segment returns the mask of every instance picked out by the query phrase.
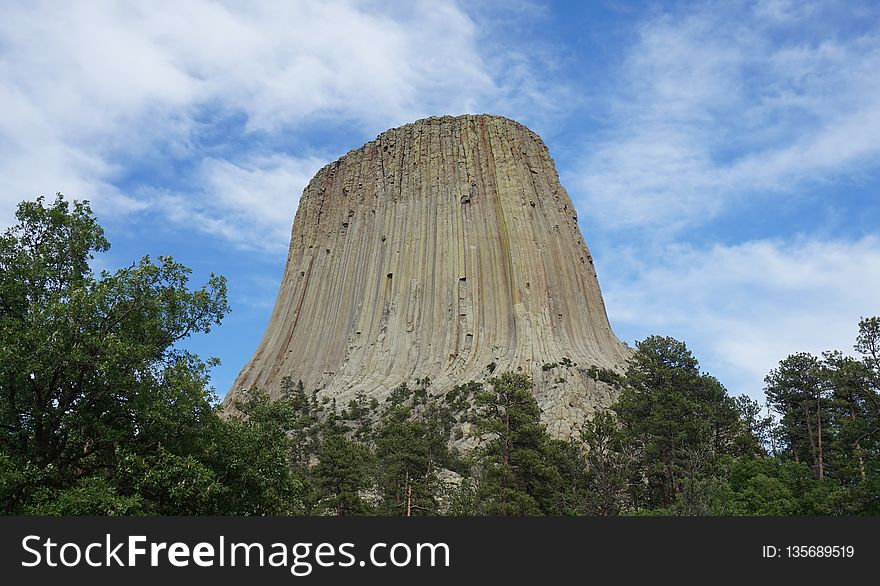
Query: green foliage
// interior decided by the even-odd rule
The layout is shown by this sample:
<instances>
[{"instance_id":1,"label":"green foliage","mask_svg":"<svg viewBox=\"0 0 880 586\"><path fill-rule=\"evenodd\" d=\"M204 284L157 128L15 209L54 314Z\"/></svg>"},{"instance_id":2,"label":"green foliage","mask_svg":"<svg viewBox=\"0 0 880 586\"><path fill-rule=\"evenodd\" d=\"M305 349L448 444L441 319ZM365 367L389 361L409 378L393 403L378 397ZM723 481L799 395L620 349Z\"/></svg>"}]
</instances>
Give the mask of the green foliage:
<instances>
[{"instance_id":1,"label":"green foliage","mask_svg":"<svg viewBox=\"0 0 880 586\"><path fill-rule=\"evenodd\" d=\"M278 478L277 470L287 471L286 458L275 453L285 442L258 417L245 422L219 420L211 403L213 398L206 385L211 364L175 345L192 334L209 332L228 313L225 279L211 275L205 287L189 290L190 270L169 257L145 258L120 270L95 275L89 265L95 254L110 247L86 202L68 202L59 194L52 203L42 198L18 205L17 223L0 237L0 501L6 513L59 514L248 514L286 511L294 500L285 492L282 507L265 498L288 480Z\"/></svg>"},{"instance_id":2,"label":"green foliage","mask_svg":"<svg viewBox=\"0 0 880 586\"><path fill-rule=\"evenodd\" d=\"M326 512L339 516L371 513L370 504L364 498L363 493L370 485L373 462L373 454L364 446L340 433L333 433L325 438L318 453L319 461L315 467L314 474L315 483L322 496L315 507L318 512Z\"/></svg>"},{"instance_id":3,"label":"green foliage","mask_svg":"<svg viewBox=\"0 0 880 586\"><path fill-rule=\"evenodd\" d=\"M782 448L798 462L808 462L816 479L824 477L824 466L822 446L822 427L828 428L828 410L823 408L825 390L822 384L820 363L819 359L809 353L798 353L790 356L780 362L778 367L770 372L765 379L765 391L768 403L780 416L780 437L783 443Z\"/></svg>"},{"instance_id":4,"label":"green foliage","mask_svg":"<svg viewBox=\"0 0 880 586\"><path fill-rule=\"evenodd\" d=\"M599 412L583 424L580 438L586 451L585 472L584 478L585 488L578 512L582 514L605 516L619 515L626 509L630 479L635 463L635 456L629 448L617 420L611 412Z\"/></svg>"},{"instance_id":5,"label":"green foliage","mask_svg":"<svg viewBox=\"0 0 880 586\"><path fill-rule=\"evenodd\" d=\"M400 405L386 411L376 435L376 454L379 460L379 485L382 493L381 506L382 513L407 516L436 513L438 509L437 497L438 493L437 467L443 460L446 447L445 437L440 443L432 441L432 429L427 421L416 418L411 407ZM434 450L439 447L440 454Z\"/></svg>"},{"instance_id":6,"label":"green foliage","mask_svg":"<svg viewBox=\"0 0 880 586\"><path fill-rule=\"evenodd\" d=\"M880 317L874 316L860 320L859 327L859 332L854 347L856 351L864 356L865 365L876 374L880 367Z\"/></svg>"},{"instance_id":7,"label":"green foliage","mask_svg":"<svg viewBox=\"0 0 880 586\"><path fill-rule=\"evenodd\" d=\"M740 418L748 432L747 434L742 434L739 438L741 442L746 442L741 447L742 451L758 452L767 448L774 449L775 444L774 433L774 423L771 416L762 416L762 407L758 402L745 395L740 396L733 399Z\"/></svg>"},{"instance_id":8,"label":"green foliage","mask_svg":"<svg viewBox=\"0 0 880 586\"><path fill-rule=\"evenodd\" d=\"M624 384L624 377L617 373L609 369L592 365L587 370L587 375L595 380L617 387L622 387Z\"/></svg>"},{"instance_id":9,"label":"green foliage","mask_svg":"<svg viewBox=\"0 0 880 586\"><path fill-rule=\"evenodd\" d=\"M477 491L477 486L476 482L473 478L468 476L461 479L461 482L450 491L447 508L444 513L449 516L471 516L476 515L480 508Z\"/></svg>"},{"instance_id":10,"label":"green foliage","mask_svg":"<svg viewBox=\"0 0 880 586\"><path fill-rule=\"evenodd\" d=\"M491 515L511 515L552 514L558 512L560 504L554 494L561 484L560 472L554 461L554 450L559 448L551 440L540 420L540 410L531 390L532 382L527 375L508 372L489 380L489 388L480 390L475 397L475 432L482 442L476 456L480 480L477 491L480 513Z\"/></svg>"},{"instance_id":11,"label":"green foliage","mask_svg":"<svg viewBox=\"0 0 880 586\"><path fill-rule=\"evenodd\" d=\"M838 351L824 352L821 358L802 353L792 355L783 360L767 377L765 390L769 403L779 416L780 458L806 464L820 489L809 495L814 504L808 511L830 514L880 514L880 500L877 496L880 485L880 396L878 352L880 345L880 318L872 317L860 320L855 349L862 354L861 359L846 356Z\"/></svg>"},{"instance_id":12,"label":"green foliage","mask_svg":"<svg viewBox=\"0 0 880 586\"><path fill-rule=\"evenodd\" d=\"M292 430L296 429L297 410L292 403L284 400L271 400L263 394L245 394L245 400L235 405L246 419L230 418L226 420L215 420L213 429L208 429L210 442L205 448L203 460L216 474L219 485L216 500L216 514L241 515L279 515L301 513L304 507L302 501L304 471L296 464Z\"/></svg>"},{"instance_id":13,"label":"green foliage","mask_svg":"<svg viewBox=\"0 0 880 586\"><path fill-rule=\"evenodd\" d=\"M682 498L704 498L695 483L710 471L717 455L755 451L757 447L740 418L734 401L715 378L700 372L698 362L683 343L673 339L653 336L637 344L638 351L632 360L626 375L627 384L613 408L618 415L625 441L637 451L637 463L640 481L634 484L633 501L635 505L650 508L667 508ZM695 511L703 506L689 500Z\"/></svg>"},{"instance_id":14,"label":"green foliage","mask_svg":"<svg viewBox=\"0 0 880 586\"><path fill-rule=\"evenodd\" d=\"M80 479L76 485L57 491L52 491L45 488L37 489L31 501L22 508L21 512L26 515L47 516L73 515L78 516L113 516L140 515L154 512L146 502L144 496L138 494L127 496L120 495L115 487L104 477L97 476Z\"/></svg>"},{"instance_id":15,"label":"green foliage","mask_svg":"<svg viewBox=\"0 0 880 586\"><path fill-rule=\"evenodd\" d=\"M160 447L156 452L145 456L132 454L122 459L115 478L117 486L131 488L125 492L139 496L146 501L146 513L165 515L193 515L204 514L208 511L214 512L221 487L213 471L192 455L177 455Z\"/></svg>"},{"instance_id":16,"label":"green foliage","mask_svg":"<svg viewBox=\"0 0 880 586\"><path fill-rule=\"evenodd\" d=\"M228 312L225 281L212 275L203 288L189 289L190 270L169 257L145 258L113 273L93 274L89 261L110 247L86 202L69 202L59 195L51 204L41 198L18 206L18 224L0 236L0 503L5 513L43 515L284 515L288 514L483 515L827 515L880 513L880 317L861 319L855 346L860 358L829 351L818 357L800 352L784 359L766 377L767 404L777 418L762 414L761 404L747 397L730 398L719 381L703 371L683 342L654 335L639 343L625 376L593 365L584 373L621 391L611 410L594 414L575 437L563 442L547 433L528 375L500 372L485 384L471 381L434 395L427 376L396 387L384 402L359 394L343 405L286 378L275 400L257 388L242 393L221 418L207 385L211 360L205 361L176 345L192 334L209 332ZM578 366L565 358L542 366L542 371Z\"/></svg>"},{"instance_id":17,"label":"green foliage","mask_svg":"<svg viewBox=\"0 0 880 586\"><path fill-rule=\"evenodd\" d=\"M784 516L808 514L806 494L812 486L809 467L792 461L785 462L776 458L758 457L744 457L735 459L729 458L722 462L726 484L723 494L713 504L713 513L727 515L770 516Z\"/></svg>"}]
</instances>

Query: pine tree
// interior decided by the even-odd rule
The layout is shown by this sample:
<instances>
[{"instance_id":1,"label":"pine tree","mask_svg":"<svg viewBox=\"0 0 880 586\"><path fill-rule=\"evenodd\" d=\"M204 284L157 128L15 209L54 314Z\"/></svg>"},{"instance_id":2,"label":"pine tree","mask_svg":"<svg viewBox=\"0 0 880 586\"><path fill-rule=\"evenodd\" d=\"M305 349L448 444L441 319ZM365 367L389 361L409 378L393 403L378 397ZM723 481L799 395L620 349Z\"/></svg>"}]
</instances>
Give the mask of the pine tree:
<instances>
[{"instance_id":1,"label":"pine tree","mask_svg":"<svg viewBox=\"0 0 880 586\"><path fill-rule=\"evenodd\" d=\"M367 447L346 437L343 433L334 432L327 435L322 442L318 455L318 461L313 472L315 482L321 497L316 507L319 512L325 511L338 516L368 514L371 509L363 494L371 485L374 466L374 455Z\"/></svg>"},{"instance_id":2,"label":"pine tree","mask_svg":"<svg viewBox=\"0 0 880 586\"><path fill-rule=\"evenodd\" d=\"M383 417L376 435L376 453L379 464L379 474L383 513L395 515L409 516L435 513L437 509L437 492L436 463L432 460L427 428L424 422L411 419L412 413L408 407L400 405L390 409Z\"/></svg>"},{"instance_id":3,"label":"pine tree","mask_svg":"<svg viewBox=\"0 0 880 586\"><path fill-rule=\"evenodd\" d=\"M590 515L611 516L620 514L627 506L630 479L635 463L634 455L627 445L616 417L610 412L600 412L584 423L580 436L586 451L585 487L579 512Z\"/></svg>"},{"instance_id":4,"label":"pine tree","mask_svg":"<svg viewBox=\"0 0 880 586\"><path fill-rule=\"evenodd\" d=\"M795 353L781 361L776 369L772 370L765 379L765 391L769 405L780 415L780 427L788 452L796 462L809 462L815 478L822 480L825 476L825 440L827 435L829 407L825 399L826 389L823 384L819 359L809 353Z\"/></svg>"},{"instance_id":5,"label":"pine tree","mask_svg":"<svg viewBox=\"0 0 880 586\"><path fill-rule=\"evenodd\" d=\"M549 459L549 437L544 426L540 422L540 409L532 393L532 382L528 376L509 372L488 380L490 387L477 392L475 399L475 429L483 444L477 456L480 477L478 496L483 512L490 515L520 515L554 513L554 489L560 485L559 471Z\"/></svg>"},{"instance_id":6,"label":"pine tree","mask_svg":"<svg viewBox=\"0 0 880 586\"><path fill-rule=\"evenodd\" d=\"M633 502L637 507L664 508L690 496L700 496L694 487L712 473L712 466L718 455L739 453L757 449L757 445L740 419L734 402L717 379L701 372L697 360L682 342L666 337L652 336L637 344L638 350L631 361L626 374L626 384L618 400L612 408L618 416L624 439L636 452L637 470L631 486ZM695 504L684 502L688 510L695 510Z\"/></svg>"}]
</instances>

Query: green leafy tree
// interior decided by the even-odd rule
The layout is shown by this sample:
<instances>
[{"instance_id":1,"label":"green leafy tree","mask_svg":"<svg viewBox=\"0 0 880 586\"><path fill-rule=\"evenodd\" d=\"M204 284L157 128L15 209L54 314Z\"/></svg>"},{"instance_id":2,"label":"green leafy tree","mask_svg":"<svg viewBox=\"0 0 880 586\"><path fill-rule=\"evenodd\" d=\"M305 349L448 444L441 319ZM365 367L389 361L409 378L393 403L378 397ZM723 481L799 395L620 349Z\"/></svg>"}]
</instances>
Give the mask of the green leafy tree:
<instances>
[{"instance_id":1,"label":"green leafy tree","mask_svg":"<svg viewBox=\"0 0 880 586\"><path fill-rule=\"evenodd\" d=\"M160 257L158 264L145 257L129 267L95 276L88 264L94 254L110 247L86 202L69 203L60 195L49 205L43 198L19 204L16 224L0 238L0 448L16 470L36 471L44 487L63 490L93 475L104 475L116 468L122 452L142 452L157 448L160 443L174 447L187 444L212 415L206 389L208 364L173 344L197 332L208 332L227 312L225 280L212 276L206 286L191 292L187 287L190 270L167 257ZM23 485L7 493L5 507L9 512L28 499L29 486Z\"/></svg>"},{"instance_id":2,"label":"green leafy tree","mask_svg":"<svg viewBox=\"0 0 880 586\"><path fill-rule=\"evenodd\" d=\"M154 507L140 494L123 495L111 481L100 476L79 479L76 484L59 490L52 490L38 486L34 491L33 497L18 510L20 514L43 516L59 516L63 515L82 516L114 516L151 514L155 512Z\"/></svg>"},{"instance_id":3,"label":"green leafy tree","mask_svg":"<svg viewBox=\"0 0 880 586\"><path fill-rule=\"evenodd\" d=\"M218 506L223 487L214 471L193 455L179 455L168 451L160 446L156 451L144 454L130 454L121 460L119 466L111 480L118 491L127 495L135 495L144 500L144 513L164 515L196 515L220 512Z\"/></svg>"},{"instance_id":4,"label":"green leafy tree","mask_svg":"<svg viewBox=\"0 0 880 586\"><path fill-rule=\"evenodd\" d=\"M212 275L204 287L189 289L191 270L168 257L144 258L120 270L95 274L89 265L95 254L110 247L87 202L67 201L59 194L51 203L42 198L18 205L17 224L0 236L0 504L7 513L56 514L268 514L296 510L298 481L291 475L279 405L251 405L248 420L219 419L208 384L208 372L211 365L176 344L195 333L210 331L228 311L225 279Z\"/></svg>"},{"instance_id":5,"label":"green leafy tree","mask_svg":"<svg viewBox=\"0 0 880 586\"><path fill-rule=\"evenodd\" d=\"M296 447L293 443L301 421L295 404L285 400L271 400L266 394L246 392L236 406L236 411L245 417L239 418L216 419L206 433L208 441L202 459L209 468L215 472L219 484L216 500L216 514L233 515L275 515L298 514L304 512L304 498L306 472L295 459Z\"/></svg>"},{"instance_id":6,"label":"green leafy tree","mask_svg":"<svg viewBox=\"0 0 880 586\"><path fill-rule=\"evenodd\" d=\"M719 467L724 484L716 495L711 507L711 514L749 516L783 516L817 514L828 514L828 510L816 510L815 503L824 499L817 496L819 488L811 473L809 465L773 457L744 456L736 458L724 458Z\"/></svg>"}]
</instances>

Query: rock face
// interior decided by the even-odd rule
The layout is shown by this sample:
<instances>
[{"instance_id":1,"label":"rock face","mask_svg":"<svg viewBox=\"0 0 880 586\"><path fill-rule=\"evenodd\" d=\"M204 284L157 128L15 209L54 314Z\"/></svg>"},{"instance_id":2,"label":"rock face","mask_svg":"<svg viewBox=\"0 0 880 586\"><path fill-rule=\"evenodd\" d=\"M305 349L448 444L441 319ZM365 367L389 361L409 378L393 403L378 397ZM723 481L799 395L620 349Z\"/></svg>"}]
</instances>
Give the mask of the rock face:
<instances>
[{"instance_id":1,"label":"rock face","mask_svg":"<svg viewBox=\"0 0 880 586\"><path fill-rule=\"evenodd\" d=\"M497 372L511 370L529 373L535 381L535 393L551 432L563 436L579 425L585 415L610 404L616 391L587 374L590 365L620 371L631 352L611 331L590 253L577 226L576 214L542 139L521 124L495 115L427 118L389 131L320 170L304 191L294 220L289 256L274 311L258 349L238 377L228 397L255 386L277 397L281 378L288 376L344 405L359 393L383 399L397 384L428 376L436 393L470 380L486 380L492 362Z\"/></svg>"}]
</instances>

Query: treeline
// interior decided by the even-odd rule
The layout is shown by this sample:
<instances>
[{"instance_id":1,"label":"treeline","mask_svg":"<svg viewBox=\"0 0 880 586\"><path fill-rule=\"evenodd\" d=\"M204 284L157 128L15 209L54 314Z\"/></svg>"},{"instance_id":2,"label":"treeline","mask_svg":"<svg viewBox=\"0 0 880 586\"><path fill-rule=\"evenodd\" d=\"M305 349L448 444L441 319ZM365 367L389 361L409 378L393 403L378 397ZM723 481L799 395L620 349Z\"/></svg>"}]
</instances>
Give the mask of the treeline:
<instances>
[{"instance_id":1,"label":"treeline","mask_svg":"<svg viewBox=\"0 0 880 586\"><path fill-rule=\"evenodd\" d=\"M343 406L288 379L276 401L256 389L241 396L231 415L223 415L207 387L210 364L177 345L195 332L208 332L228 311L224 279L212 276L203 288L189 289L190 270L167 257L142 260L114 273L94 274L89 265L92 255L110 247L86 202L52 201L24 202L17 211L18 223L0 237L0 506L6 514L216 515L775 515L878 514L880 508L880 317L862 320L855 346L858 358L831 351L820 357L800 353L786 358L766 378L766 398L773 417L749 397L731 398L718 380L703 372L691 352L678 340L655 336L641 342L624 375L592 367L591 377L617 387L619 398L611 410L594 415L570 440L551 438L541 421L528 376L503 372L483 383L470 382L439 394L425 378L397 388L383 401L360 396Z\"/></svg>"},{"instance_id":2,"label":"treeline","mask_svg":"<svg viewBox=\"0 0 880 586\"><path fill-rule=\"evenodd\" d=\"M299 511L308 514L457 515L847 515L880 513L880 408L876 348L880 348L880 318L863 319L856 348L866 353L861 360L827 352L821 361L801 353L785 360L767 378L767 401L778 417L769 417L757 402L745 396L733 399L716 379L704 372L684 343L657 335L641 341L624 377L596 369L595 375L619 386L620 397L610 410L591 417L576 436L564 442L546 433L528 376L506 372L483 384L471 382L444 394L432 394L429 379L398 387L384 403L360 397L342 408L286 380L282 398L273 402L256 392L239 405L251 423L273 421L287 437L293 472L302 487Z\"/></svg>"}]
</instances>

